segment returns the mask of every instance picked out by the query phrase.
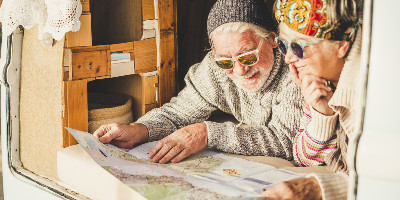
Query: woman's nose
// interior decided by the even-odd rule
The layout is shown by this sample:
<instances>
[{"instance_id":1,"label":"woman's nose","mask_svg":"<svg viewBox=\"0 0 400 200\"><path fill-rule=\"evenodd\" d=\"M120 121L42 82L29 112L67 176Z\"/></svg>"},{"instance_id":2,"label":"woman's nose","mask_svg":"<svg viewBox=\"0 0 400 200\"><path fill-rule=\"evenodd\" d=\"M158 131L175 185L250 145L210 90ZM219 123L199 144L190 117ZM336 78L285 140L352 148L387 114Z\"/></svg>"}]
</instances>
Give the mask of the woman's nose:
<instances>
[{"instance_id":1,"label":"woman's nose","mask_svg":"<svg viewBox=\"0 0 400 200\"><path fill-rule=\"evenodd\" d=\"M285 56L285 62L288 64L293 62L299 59L293 54L293 53L291 48L289 48L288 47L287 52Z\"/></svg>"},{"instance_id":2,"label":"woman's nose","mask_svg":"<svg viewBox=\"0 0 400 200\"><path fill-rule=\"evenodd\" d=\"M246 66L245 66L241 64L237 61L235 61L234 64L233 72L238 76L244 76L249 70L250 67Z\"/></svg>"}]
</instances>

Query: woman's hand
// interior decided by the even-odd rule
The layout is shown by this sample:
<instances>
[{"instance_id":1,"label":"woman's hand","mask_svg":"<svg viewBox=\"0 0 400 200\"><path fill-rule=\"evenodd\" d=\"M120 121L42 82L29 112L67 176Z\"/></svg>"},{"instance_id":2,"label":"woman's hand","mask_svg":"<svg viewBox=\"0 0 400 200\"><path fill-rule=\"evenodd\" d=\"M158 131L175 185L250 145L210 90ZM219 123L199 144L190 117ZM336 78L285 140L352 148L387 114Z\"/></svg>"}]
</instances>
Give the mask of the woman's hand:
<instances>
[{"instance_id":1,"label":"woman's hand","mask_svg":"<svg viewBox=\"0 0 400 200\"><path fill-rule=\"evenodd\" d=\"M305 200L303 199L312 200L322 200L322 193L319 185L317 180L313 177L308 178L299 178L288 181L281 182L275 185L262 193L261 196L266 200Z\"/></svg>"},{"instance_id":2,"label":"woman's hand","mask_svg":"<svg viewBox=\"0 0 400 200\"><path fill-rule=\"evenodd\" d=\"M290 73L293 82L301 88L302 94L306 102L315 110L325 115L329 116L334 114L334 112L328 105L329 100L332 98L333 94L332 89L326 85L326 80L316 76L309 74L302 74L300 78L298 71L293 65L289 65Z\"/></svg>"},{"instance_id":3,"label":"woman's hand","mask_svg":"<svg viewBox=\"0 0 400 200\"><path fill-rule=\"evenodd\" d=\"M328 86L326 84L326 80L323 79L319 77L312 75L305 75L302 80L301 83L301 90L304 98L307 103L315 110L321 113L322 114L329 116L335 114L335 113L328 105L329 100L332 98L333 94L332 89Z\"/></svg>"}]
</instances>

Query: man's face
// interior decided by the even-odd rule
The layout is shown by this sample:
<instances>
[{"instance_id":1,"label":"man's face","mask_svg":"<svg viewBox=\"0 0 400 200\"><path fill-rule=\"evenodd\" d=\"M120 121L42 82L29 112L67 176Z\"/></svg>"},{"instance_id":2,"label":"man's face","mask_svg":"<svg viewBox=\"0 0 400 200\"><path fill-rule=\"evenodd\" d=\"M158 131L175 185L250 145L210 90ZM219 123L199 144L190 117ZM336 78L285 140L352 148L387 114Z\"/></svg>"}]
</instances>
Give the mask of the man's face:
<instances>
[{"instance_id":1,"label":"man's face","mask_svg":"<svg viewBox=\"0 0 400 200\"><path fill-rule=\"evenodd\" d=\"M274 57L273 50L276 46L276 44L272 38L262 39L256 36L254 32L249 30L242 33L236 32L232 32L217 34L214 35L212 39L213 43L215 56L219 58L232 58L244 53L251 51L256 50L261 40L264 40L259 50L259 61L255 65L249 66L242 65L236 59L233 64L233 68L225 71L230 79L231 78L238 87L253 92L260 90L268 78L270 72L274 63Z\"/></svg>"}]
</instances>

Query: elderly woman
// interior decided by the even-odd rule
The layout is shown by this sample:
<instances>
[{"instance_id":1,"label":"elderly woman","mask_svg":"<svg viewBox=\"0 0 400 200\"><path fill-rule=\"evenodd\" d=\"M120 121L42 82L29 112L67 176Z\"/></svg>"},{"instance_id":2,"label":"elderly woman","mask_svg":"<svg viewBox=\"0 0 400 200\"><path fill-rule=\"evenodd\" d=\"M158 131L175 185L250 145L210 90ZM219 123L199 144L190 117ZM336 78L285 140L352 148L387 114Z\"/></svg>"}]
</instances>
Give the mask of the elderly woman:
<instances>
[{"instance_id":1,"label":"elderly woman","mask_svg":"<svg viewBox=\"0 0 400 200\"><path fill-rule=\"evenodd\" d=\"M285 56L285 62L289 65L292 77L295 83L300 87L305 100L304 111L300 129L294 140L294 159L299 166L308 166L329 165L337 174L312 174L307 177L280 183L263 193L262 196L287 199L346 199L347 191L347 168L346 159L348 142L355 130L355 117L357 113L355 107L358 95L359 71L359 60L361 45L361 31L358 25L358 7L356 0L306 0L302 1L296 0L278 0L275 5L275 14L279 24L280 33L276 40L280 50Z\"/></svg>"}]
</instances>

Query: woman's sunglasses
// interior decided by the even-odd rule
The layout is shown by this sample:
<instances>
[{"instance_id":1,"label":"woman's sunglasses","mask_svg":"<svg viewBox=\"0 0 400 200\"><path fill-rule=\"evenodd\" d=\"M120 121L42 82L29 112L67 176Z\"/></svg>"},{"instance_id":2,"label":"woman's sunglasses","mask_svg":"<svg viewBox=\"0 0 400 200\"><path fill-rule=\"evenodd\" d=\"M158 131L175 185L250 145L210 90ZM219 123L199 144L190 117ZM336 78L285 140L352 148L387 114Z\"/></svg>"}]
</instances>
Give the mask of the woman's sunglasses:
<instances>
[{"instance_id":1,"label":"woman's sunglasses","mask_svg":"<svg viewBox=\"0 0 400 200\"><path fill-rule=\"evenodd\" d=\"M229 70L233 68L233 62L236 61L245 66L251 66L257 64L257 63L259 60L259 49L261 48L263 41L262 39L261 39L258 46L256 50L253 50L239 55L233 58L215 58L216 64L221 68L225 70Z\"/></svg>"},{"instance_id":2,"label":"woman's sunglasses","mask_svg":"<svg viewBox=\"0 0 400 200\"><path fill-rule=\"evenodd\" d=\"M323 40L312 41L314 42L304 43L292 42L288 43L280 38L278 37L276 37L276 42L281 52L285 55L287 54L288 47L290 46L291 50L292 48L292 53L299 59L303 59L305 55L304 50L304 48L313 44L315 44Z\"/></svg>"}]
</instances>

